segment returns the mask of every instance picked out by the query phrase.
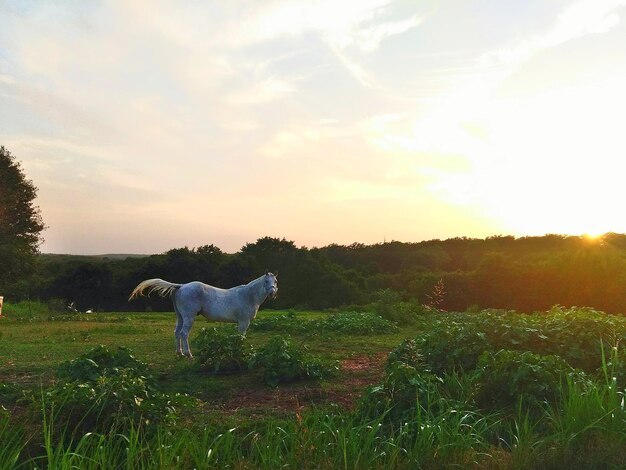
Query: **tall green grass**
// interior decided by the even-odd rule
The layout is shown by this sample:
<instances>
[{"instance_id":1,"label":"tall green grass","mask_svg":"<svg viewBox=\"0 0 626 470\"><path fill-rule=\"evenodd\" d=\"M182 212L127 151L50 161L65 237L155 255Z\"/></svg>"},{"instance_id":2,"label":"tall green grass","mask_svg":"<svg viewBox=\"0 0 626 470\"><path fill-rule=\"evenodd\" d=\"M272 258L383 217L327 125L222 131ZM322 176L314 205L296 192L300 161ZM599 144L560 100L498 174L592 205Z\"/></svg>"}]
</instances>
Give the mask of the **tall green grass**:
<instances>
[{"instance_id":1,"label":"tall green grass","mask_svg":"<svg viewBox=\"0 0 626 470\"><path fill-rule=\"evenodd\" d=\"M29 438L40 445L30 445L28 449L40 449L39 455L27 457L24 453L27 437L24 432L15 433L5 425L0 427L0 468L94 469L285 468L391 469L396 468L566 468L620 468L626 457L626 413L624 409L624 393L609 383L582 384L575 381L565 382L559 401L530 409L521 404L515 410L490 412L466 410L457 406L431 410L427 407L417 407L414 415L403 421L390 424L385 413L370 419L337 408L309 410L287 418L269 418L239 421L236 425L221 424L213 417L204 425L185 426L151 425L124 420L125 427L118 426L107 432L74 433L51 417L49 408L44 406L43 425L39 434ZM446 379L458 397L468 396L471 383L457 376Z\"/></svg>"},{"instance_id":2,"label":"tall green grass","mask_svg":"<svg viewBox=\"0 0 626 470\"><path fill-rule=\"evenodd\" d=\"M414 468L431 468L453 465L465 466L478 465L485 457L489 444L485 438L489 433L489 426L493 424L487 416L479 418L459 413L453 413L430 420L406 422L394 429L386 428L380 420L362 421L348 415L324 412L317 410L291 420L272 419L260 424L224 429L214 426L195 429L168 429L164 427L153 429L131 427L123 433L113 432L107 434L87 433L72 439L63 439L64 429L54 429L47 420L43 428L43 454L23 463L24 468L67 469L71 468L92 469L124 468L133 469L240 468L268 469L283 468L298 468L389 469L401 467Z\"/></svg>"},{"instance_id":3,"label":"tall green grass","mask_svg":"<svg viewBox=\"0 0 626 470\"><path fill-rule=\"evenodd\" d=\"M555 393L544 399L540 396L531 403L529 394L504 406L480 406L477 370L470 368L453 368L437 375L424 369L429 359L417 349L417 342L405 342L391 357L403 367L387 367L384 382L367 390L378 400L370 402L376 408L349 410L330 405L325 408L296 409L293 414L267 413L262 417L245 415L203 414L201 407L176 412L177 420L147 421L122 414L111 425L94 412L94 425L69 420L75 393L53 400L56 396L43 392L33 405L39 414L21 413L29 419L16 426L18 419L0 408L0 469L165 469L218 468L255 469L298 468L302 470L324 468L350 469L491 468L496 469L623 468L626 461L626 391L619 377L624 371L624 346L592 343L589 332L589 345L580 351L601 350L600 360L588 366L595 373L587 380L577 380L575 373L555 385ZM521 332L509 333L509 338L528 338L525 343L552 344L566 333L559 332L544 340L524 323ZM440 351L455 350L470 334L450 336L450 345ZM524 373L542 364L527 361L510 373ZM17 392L9 389L0 403L9 406ZM81 416L90 414L97 401L92 399ZM528 374L527 378L542 384L541 375ZM111 392L121 393L116 381ZM551 352L553 348L546 348L541 353ZM132 392L127 398L134 401Z\"/></svg>"},{"instance_id":4,"label":"tall green grass","mask_svg":"<svg viewBox=\"0 0 626 470\"><path fill-rule=\"evenodd\" d=\"M0 406L0 469L10 470L16 467L22 455L23 450L27 443L23 428L10 422L9 413Z\"/></svg>"}]
</instances>

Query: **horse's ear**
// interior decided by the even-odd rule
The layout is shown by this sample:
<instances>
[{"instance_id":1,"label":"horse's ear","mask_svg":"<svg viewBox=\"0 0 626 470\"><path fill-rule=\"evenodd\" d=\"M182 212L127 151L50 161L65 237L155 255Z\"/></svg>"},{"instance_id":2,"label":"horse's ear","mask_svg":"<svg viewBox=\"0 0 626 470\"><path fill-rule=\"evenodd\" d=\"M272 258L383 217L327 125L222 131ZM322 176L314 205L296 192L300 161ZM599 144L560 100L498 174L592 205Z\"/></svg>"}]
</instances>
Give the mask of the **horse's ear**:
<instances>
[{"instance_id":1,"label":"horse's ear","mask_svg":"<svg viewBox=\"0 0 626 470\"><path fill-rule=\"evenodd\" d=\"M278 273L278 269L274 274L274 275L277 279Z\"/></svg>"}]
</instances>

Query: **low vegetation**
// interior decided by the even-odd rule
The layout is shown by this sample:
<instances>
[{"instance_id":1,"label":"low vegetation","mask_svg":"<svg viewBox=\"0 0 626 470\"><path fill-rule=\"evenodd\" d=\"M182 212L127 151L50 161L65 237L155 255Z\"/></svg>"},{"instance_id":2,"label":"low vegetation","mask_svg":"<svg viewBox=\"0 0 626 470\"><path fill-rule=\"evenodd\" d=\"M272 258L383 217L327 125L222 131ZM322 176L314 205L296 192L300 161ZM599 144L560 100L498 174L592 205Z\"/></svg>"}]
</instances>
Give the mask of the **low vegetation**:
<instances>
[{"instance_id":1,"label":"low vegetation","mask_svg":"<svg viewBox=\"0 0 626 470\"><path fill-rule=\"evenodd\" d=\"M384 332L364 327L351 334L340 331L339 323L373 317L352 314L261 312L257 321L261 326L242 338L231 325L196 330L194 361L175 357L170 314L101 314L60 321L50 312L21 312L2 318L0 343L1 373L11 381L0 388L0 468L304 468L539 468L620 468L626 460L626 422L624 370L626 319L586 308L557 307L530 315L494 309L461 314L431 309ZM323 325L334 325L337 331L312 334ZM299 324L305 327L282 332L279 326ZM118 326L133 328L133 335Z\"/></svg>"}]
</instances>

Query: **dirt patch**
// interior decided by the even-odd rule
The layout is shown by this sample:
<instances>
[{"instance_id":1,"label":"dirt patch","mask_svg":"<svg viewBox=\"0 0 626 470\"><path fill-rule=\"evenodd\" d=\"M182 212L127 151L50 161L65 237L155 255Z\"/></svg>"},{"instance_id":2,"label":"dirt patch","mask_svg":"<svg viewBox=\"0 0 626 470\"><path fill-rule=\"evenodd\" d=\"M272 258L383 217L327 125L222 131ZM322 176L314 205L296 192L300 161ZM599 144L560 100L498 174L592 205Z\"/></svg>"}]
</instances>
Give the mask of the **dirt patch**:
<instances>
[{"instance_id":1,"label":"dirt patch","mask_svg":"<svg viewBox=\"0 0 626 470\"><path fill-rule=\"evenodd\" d=\"M383 367L389 353L383 352L370 355L358 356L341 361L341 369L350 373L358 373L365 372L370 375L378 377L382 376Z\"/></svg>"},{"instance_id":2,"label":"dirt patch","mask_svg":"<svg viewBox=\"0 0 626 470\"><path fill-rule=\"evenodd\" d=\"M232 412L244 410L250 412L257 410L268 409L276 411L292 411L296 412L309 405L317 404L332 403L338 404L348 409L353 407L365 388L382 380L387 352L370 355L357 356L340 361L341 370L338 376L321 385L314 382L282 385L275 388L264 386L258 388L241 390L236 395L215 406L219 409Z\"/></svg>"}]
</instances>

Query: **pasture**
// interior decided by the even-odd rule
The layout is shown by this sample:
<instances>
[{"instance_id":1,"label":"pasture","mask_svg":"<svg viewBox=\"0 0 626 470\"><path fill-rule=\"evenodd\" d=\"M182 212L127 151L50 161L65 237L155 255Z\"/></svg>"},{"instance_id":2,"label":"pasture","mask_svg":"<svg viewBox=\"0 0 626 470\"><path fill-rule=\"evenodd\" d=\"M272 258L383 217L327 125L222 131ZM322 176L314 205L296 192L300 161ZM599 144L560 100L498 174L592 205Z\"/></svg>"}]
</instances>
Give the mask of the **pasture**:
<instances>
[{"instance_id":1,"label":"pasture","mask_svg":"<svg viewBox=\"0 0 626 470\"><path fill-rule=\"evenodd\" d=\"M42 305L5 305L6 316L0 319L0 440L0 468L448 468L622 468L626 459L626 411L624 405L626 319L587 309L557 307L530 315L491 310L470 313L422 312L397 325L373 314L359 312L261 311L242 342L233 325L197 321L190 338L197 357L193 361L175 356L174 313L101 313L86 315L48 313ZM235 365L209 360L221 355L231 357L240 354L243 359Z\"/></svg>"}]
</instances>

